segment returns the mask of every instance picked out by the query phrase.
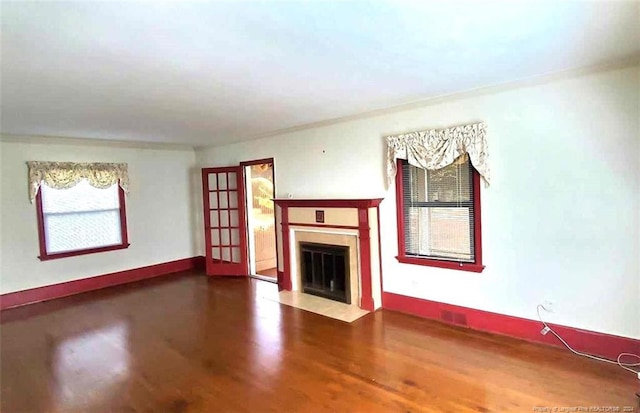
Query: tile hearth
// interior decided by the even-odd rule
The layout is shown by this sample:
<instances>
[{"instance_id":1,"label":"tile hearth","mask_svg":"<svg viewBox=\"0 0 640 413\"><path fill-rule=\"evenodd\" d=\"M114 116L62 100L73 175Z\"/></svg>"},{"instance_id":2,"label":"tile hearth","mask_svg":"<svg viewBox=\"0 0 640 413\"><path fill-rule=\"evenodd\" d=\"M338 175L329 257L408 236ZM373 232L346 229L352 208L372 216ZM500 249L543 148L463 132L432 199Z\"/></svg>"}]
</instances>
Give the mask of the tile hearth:
<instances>
[{"instance_id":1,"label":"tile hearth","mask_svg":"<svg viewBox=\"0 0 640 413\"><path fill-rule=\"evenodd\" d=\"M266 299L278 302L282 304L297 308L346 322L350 323L360 318L369 313L368 311L361 309L356 306L350 305L335 301L295 291L282 291L276 294L271 293L262 295Z\"/></svg>"}]
</instances>

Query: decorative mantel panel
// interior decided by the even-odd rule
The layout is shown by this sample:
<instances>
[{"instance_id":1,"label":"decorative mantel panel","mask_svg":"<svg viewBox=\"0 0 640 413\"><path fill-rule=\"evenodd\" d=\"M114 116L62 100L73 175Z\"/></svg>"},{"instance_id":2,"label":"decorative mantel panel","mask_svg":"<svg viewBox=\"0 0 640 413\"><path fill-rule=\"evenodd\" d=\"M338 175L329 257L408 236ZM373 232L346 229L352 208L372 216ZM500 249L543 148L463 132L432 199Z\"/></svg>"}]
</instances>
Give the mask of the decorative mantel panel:
<instances>
[{"instance_id":1,"label":"decorative mantel panel","mask_svg":"<svg viewBox=\"0 0 640 413\"><path fill-rule=\"evenodd\" d=\"M381 307L381 274L379 218L379 205L382 199L275 199L278 229L281 233L282 244L278 246L278 283L281 290L298 290L300 285L297 252L299 239L309 240L315 234L318 241L325 244L330 237L352 237L356 251L352 251L352 256L357 258L357 273L350 275L358 280L353 284L357 292L352 296L356 299L352 303L365 310L372 311Z\"/></svg>"}]
</instances>

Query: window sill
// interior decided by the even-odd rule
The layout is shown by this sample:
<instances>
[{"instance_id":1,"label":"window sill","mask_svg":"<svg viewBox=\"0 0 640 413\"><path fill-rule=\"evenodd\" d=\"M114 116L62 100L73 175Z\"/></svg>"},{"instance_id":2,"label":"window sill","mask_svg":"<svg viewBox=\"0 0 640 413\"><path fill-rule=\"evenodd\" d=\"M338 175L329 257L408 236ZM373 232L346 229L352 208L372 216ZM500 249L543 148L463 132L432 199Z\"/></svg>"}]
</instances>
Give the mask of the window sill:
<instances>
[{"instance_id":1,"label":"window sill","mask_svg":"<svg viewBox=\"0 0 640 413\"><path fill-rule=\"evenodd\" d=\"M463 263L447 261L436 260L424 258L418 258L402 256L397 256L396 258L400 263L418 265L441 268L471 272L480 273L484 270L485 266L481 264Z\"/></svg>"},{"instance_id":2,"label":"window sill","mask_svg":"<svg viewBox=\"0 0 640 413\"><path fill-rule=\"evenodd\" d=\"M62 252L51 254L44 254L37 257L42 261L46 261L50 260L70 257L75 256L91 254L116 250L126 249L131 245L128 243L126 244L122 244L81 250Z\"/></svg>"}]
</instances>

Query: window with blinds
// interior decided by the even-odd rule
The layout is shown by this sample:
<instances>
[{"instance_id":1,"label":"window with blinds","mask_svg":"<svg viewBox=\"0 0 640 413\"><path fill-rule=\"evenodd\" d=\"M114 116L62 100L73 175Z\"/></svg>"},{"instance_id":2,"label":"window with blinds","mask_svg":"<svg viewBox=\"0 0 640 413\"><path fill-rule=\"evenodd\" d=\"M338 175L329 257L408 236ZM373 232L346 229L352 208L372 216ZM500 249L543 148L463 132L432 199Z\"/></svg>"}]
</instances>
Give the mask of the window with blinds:
<instances>
[{"instance_id":1,"label":"window with blinds","mask_svg":"<svg viewBox=\"0 0 640 413\"><path fill-rule=\"evenodd\" d=\"M82 254L120 248L128 246L127 241L124 211L124 196L121 196L121 188L116 184L108 188L102 189L93 187L84 179L74 186L66 189L54 189L43 183L40 187L37 197L39 204L39 217L41 237L41 259L48 259Z\"/></svg>"},{"instance_id":2,"label":"window with blinds","mask_svg":"<svg viewBox=\"0 0 640 413\"><path fill-rule=\"evenodd\" d=\"M475 263L474 214L474 171L468 158L438 170L429 171L409 165L406 161L402 161L402 188L404 239L404 256L465 263Z\"/></svg>"}]
</instances>

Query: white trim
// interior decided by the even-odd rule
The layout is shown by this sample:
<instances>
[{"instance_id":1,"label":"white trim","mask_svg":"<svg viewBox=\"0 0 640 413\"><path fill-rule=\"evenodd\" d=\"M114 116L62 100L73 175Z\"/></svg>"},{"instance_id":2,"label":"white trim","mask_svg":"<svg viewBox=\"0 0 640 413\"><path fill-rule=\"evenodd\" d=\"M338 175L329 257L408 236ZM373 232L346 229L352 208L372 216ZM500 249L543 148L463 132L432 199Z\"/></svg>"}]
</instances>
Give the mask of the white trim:
<instances>
[{"instance_id":1,"label":"white trim","mask_svg":"<svg viewBox=\"0 0 640 413\"><path fill-rule=\"evenodd\" d=\"M194 146L188 145L171 143L151 142L134 141L124 140L98 139L81 137L68 137L32 135L0 134L0 143L7 143L31 144L52 145L90 146L97 147L111 147L139 149L171 150L180 151L195 151Z\"/></svg>"},{"instance_id":2,"label":"white trim","mask_svg":"<svg viewBox=\"0 0 640 413\"><path fill-rule=\"evenodd\" d=\"M597 73L623 69L640 65L640 55L605 64L595 65L576 69L572 69L530 77L508 82L498 83L467 90L429 97L408 102L393 106L315 122L243 137L236 137L232 139L227 139L223 142L210 144L194 144L195 150L226 146L235 143L258 140L281 135L353 121L391 114L404 111L426 107L457 100L499 93L522 88L547 84L566 79L584 76ZM392 130L384 135L396 134Z\"/></svg>"}]
</instances>

